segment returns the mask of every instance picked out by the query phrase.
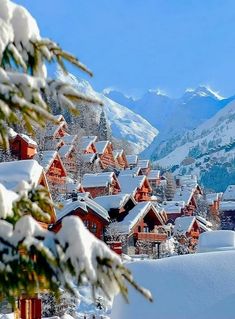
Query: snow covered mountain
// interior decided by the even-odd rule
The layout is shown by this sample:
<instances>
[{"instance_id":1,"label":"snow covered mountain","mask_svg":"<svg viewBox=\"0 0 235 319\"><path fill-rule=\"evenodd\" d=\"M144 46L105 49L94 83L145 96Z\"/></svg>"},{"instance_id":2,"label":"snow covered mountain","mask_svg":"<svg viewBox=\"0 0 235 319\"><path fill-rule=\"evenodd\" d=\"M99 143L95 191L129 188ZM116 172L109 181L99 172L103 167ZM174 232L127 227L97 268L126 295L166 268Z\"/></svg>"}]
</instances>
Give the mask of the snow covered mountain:
<instances>
[{"instance_id":1,"label":"snow covered mountain","mask_svg":"<svg viewBox=\"0 0 235 319\"><path fill-rule=\"evenodd\" d=\"M89 83L89 81L81 80L70 74L70 75L63 78L61 74L59 76L62 80L71 82L83 93L90 96L102 101L104 109L112 130L112 135L117 138L121 139L126 140L134 146L134 151L138 153L142 152L153 140L158 134L158 130L154 127L146 120L143 117L124 106L120 104L115 102L101 93L96 92ZM100 107L97 106L97 117L101 113Z\"/></svg>"},{"instance_id":2,"label":"snow covered mountain","mask_svg":"<svg viewBox=\"0 0 235 319\"><path fill-rule=\"evenodd\" d=\"M196 174L201 178L201 182L207 187L219 191L223 191L228 184L234 184L235 180L235 101L232 101L211 118L202 124L196 129L183 135L177 142L178 146L166 156L157 161L158 164L163 167L171 167L176 174Z\"/></svg>"}]
</instances>

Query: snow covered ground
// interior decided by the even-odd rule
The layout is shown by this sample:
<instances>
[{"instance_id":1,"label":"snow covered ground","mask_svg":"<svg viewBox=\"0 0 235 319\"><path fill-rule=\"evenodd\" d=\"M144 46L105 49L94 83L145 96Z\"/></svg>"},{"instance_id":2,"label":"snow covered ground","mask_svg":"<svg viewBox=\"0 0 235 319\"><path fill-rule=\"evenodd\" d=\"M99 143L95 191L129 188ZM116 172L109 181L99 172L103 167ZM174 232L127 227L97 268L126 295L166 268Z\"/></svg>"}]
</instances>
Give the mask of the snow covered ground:
<instances>
[{"instance_id":1,"label":"snow covered ground","mask_svg":"<svg viewBox=\"0 0 235 319\"><path fill-rule=\"evenodd\" d=\"M142 285L151 290L154 300L153 304L147 301L134 290L130 288L130 303L126 304L124 300L119 296L115 299L112 310L111 319L128 319L132 318L139 319L147 318L172 319L188 319L192 318L209 319L230 319L235 318L235 307L234 303L235 297L235 271L234 267L235 261L235 251L224 251L171 257L160 260L146 260L129 263L128 266Z\"/></svg>"}]
</instances>

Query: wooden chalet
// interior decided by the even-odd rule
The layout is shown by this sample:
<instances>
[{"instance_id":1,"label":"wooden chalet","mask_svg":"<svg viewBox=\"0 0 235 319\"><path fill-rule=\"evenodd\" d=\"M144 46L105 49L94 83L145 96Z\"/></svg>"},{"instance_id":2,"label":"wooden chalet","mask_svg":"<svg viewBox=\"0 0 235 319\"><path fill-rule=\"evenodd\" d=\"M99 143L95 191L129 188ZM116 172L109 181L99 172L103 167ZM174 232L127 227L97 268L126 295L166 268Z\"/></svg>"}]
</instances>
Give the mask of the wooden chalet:
<instances>
[{"instance_id":1,"label":"wooden chalet","mask_svg":"<svg viewBox=\"0 0 235 319\"><path fill-rule=\"evenodd\" d=\"M82 179L82 184L85 191L90 193L94 198L98 196L109 195L114 195L120 192L121 190L119 182L114 172L101 172L103 173L89 174L85 174Z\"/></svg>"},{"instance_id":2,"label":"wooden chalet","mask_svg":"<svg viewBox=\"0 0 235 319\"><path fill-rule=\"evenodd\" d=\"M54 124L49 123L45 133L45 140L49 140L60 139L64 137L66 135L68 135L68 126L63 116L61 115L57 115L56 114L55 119L57 122L58 123Z\"/></svg>"},{"instance_id":3,"label":"wooden chalet","mask_svg":"<svg viewBox=\"0 0 235 319\"><path fill-rule=\"evenodd\" d=\"M121 188L122 193L131 194L137 202L146 201L152 200L151 199L152 189L146 176L144 175L140 176L126 175L122 175L118 177L118 178Z\"/></svg>"},{"instance_id":4,"label":"wooden chalet","mask_svg":"<svg viewBox=\"0 0 235 319\"><path fill-rule=\"evenodd\" d=\"M152 247L153 249L157 243L158 247L158 254L159 252L159 245L167 239L167 235L164 229L165 224L164 219L161 214L154 205L150 202L137 203L137 204L119 224L118 222L118 228L121 234L127 234L128 240L127 246L127 251L133 250L133 246L135 248L134 251L135 254L146 253L140 247L137 243L146 242L152 242Z\"/></svg>"},{"instance_id":5,"label":"wooden chalet","mask_svg":"<svg viewBox=\"0 0 235 319\"><path fill-rule=\"evenodd\" d=\"M113 150L112 143L109 141L100 141L95 143L95 146L97 150L98 156L99 154L101 168L104 169L111 167L114 168L116 167L116 163L113 154Z\"/></svg>"},{"instance_id":6,"label":"wooden chalet","mask_svg":"<svg viewBox=\"0 0 235 319\"><path fill-rule=\"evenodd\" d=\"M13 137L15 138L10 138L10 146L11 154L19 160L21 160L32 159L37 153L37 143L30 137L24 134L17 134Z\"/></svg>"},{"instance_id":7,"label":"wooden chalet","mask_svg":"<svg viewBox=\"0 0 235 319\"><path fill-rule=\"evenodd\" d=\"M124 170L125 169L129 167L126 156L124 150L114 150L113 152L114 158L116 162L116 168Z\"/></svg>"},{"instance_id":8,"label":"wooden chalet","mask_svg":"<svg viewBox=\"0 0 235 319\"><path fill-rule=\"evenodd\" d=\"M97 149L96 148L95 143L97 140L97 136L83 136L79 142L80 146L81 149L84 154L93 154L97 153Z\"/></svg>"},{"instance_id":9,"label":"wooden chalet","mask_svg":"<svg viewBox=\"0 0 235 319\"><path fill-rule=\"evenodd\" d=\"M61 229L62 225L62 220L66 217L71 215L80 217L89 231L93 233L99 239L103 240L104 236L104 231L109 222L109 216L107 211L103 207L99 205L93 200L88 197L84 194L84 196L80 196L77 193L77 197L73 197L73 199L70 199L63 202L63 209L57 211L58 220L52 225L50 225L49 230L57 232Z\"/></svg>"},{"instance_id":10,"label":"wooden chalet","mask_svg":"<svg viewBox=\"0 0 235 319\"><path fill-rule=\"evenodd\" d=\"M129 194L125 194L121 193L120 194L114 195L109 195L96 197L94 200L101 206L105 208L108 212L111 220L115 220L120 221L124 219L131 209L133 209L136 204L137 204L133 197Z\"/></svg>"},{"instance_id":11,"label":"wooden chalet","mask_svg":"<svg viewBox=\"0 0 235 319\"><path fill-rule=\"evenodd\" d=\"M130 168L136 167L138 163L138 155L128 155L126 156L128 164Z\"/></svg>"},{"instance_id":12,"label":"wooden chalet","mask_svg":"<svg viewBox=\"0 0 235 319\"><path fill-rule=\"evenodd\" d=\"M49 194L50 194L49 188L45 174L42 166L40 166L36 160L19 160L21 161L4 162L0 163L0 184L2 184L8 189L17 192L20 185L23 181L25 181L36 188L39 184L40 185L47 189ZM48 206L48 213L51 217L50 223L55 222L56 218L55 210L53 206ZM40 222L39 223L42 227L47 228L49 224Z\"/></svg>"},{"instance_id":13,"label":"wooden chalet","mask_svg":"<svg viewBox=\"0 0 235 319\"><path fill-rule=\"evenodd\" d=\"M100 170L100 159L97 153L84 153L86 154L82 154L81 160L83 163L83 168L87 173L95 171L95 170L98 171ZM82 163L78 163L79 165Z\"/></svg>"},{"instance_id":14,"label":"wooden chalet","mask_svg":"<svg viewBox=\"0 0 235 319\"><path fill-rule=\"evenodd\" d=\"M53 140L51 139L46 139L44 143L44 150L52 150L57 151L64 145L66 144L64 143L63 139L60 139L58 138Z\"/></svg>"},{"instance_id":15,"label":"wooden chalet","mask_svg":"<svg viewBox=\"0 0 235 319\"><path fill-rule=\"evenodd\" d=\"M137 167L140 167L144 175L148 175L151 169L150 165L150 161L148 160L138 160Z\"/></svg>"},{"instance_id":16,"label":"wooden chalet","mask_svg":"<svg viewBox=\"0 0 235 319\"><path fill-rule=\"evenodd\" d=\"M65 193L65 185L67 173L62 161L57 151L43 151L38 154L37 155L35 159L37 159L40 164L44 169L50 188L52 192L57 191L59 190L60 192Z\"/></svg>"},{"instance_id":17,"label":"wooden chalet","mask_svg":"<svg viewBox=\"0 0 235 319\"><path fill-rule=\"evenodd\" d=\"M153 191L153 193L156 189L161 183L160 170L150 170L147 176L148 180Z\"/></svg>"},{"instance_id":18,"label":"wooden chalet","mask_svg":"<svg viewBox=\"0 0 235 319\"><path fill-rule=\"evenodd\" d=\"M139 176L143 175L143 173L140 167L134 167L132 168L127 168L123 170L120 171L118 176L130 175L133 176Z\"/></svg>"},{"instance_id":19,"label":"wooden chalet","mask_svg":"<svg viewBox=\"0 0 235 319\"><path fill-rule=\"evenodd\" d=\"M191 186L181 186L181 187L177 189L175 194L172 200L177 202L181 202L184 201L185 203L185 205L183 213L186 216L192 216L195 211L197 207L197 200L198 192L197 187Z\"/></svg>"},{"instance_id":20,"label":"wooden chalet","mask_svg":"<svg viewBox=\"0 0 235 319\"><path fill-rule=\"evenodd\" d=\"M191 239L192 243L194 243L198 240L200 233L200 229L199 224L197 220L194 216L184 216L182 217L178 217L175 221L174 230L173 234L178 237L182 237L182 240L184 240L184 237Z\"/></svg>"},{"instance_id":21,"label":"wooden chalet","mask_svg":"<svg viewBox=\"0 0 235 319\"><path fill-rule=\"evenodd\" d=\"M77 164L78 166L77 159L77 154L75 148L73 144L69 144L71 145L64 145L60 148L58 152L67 172L72 174L76 173L77 169Z\"/></svg>"},{"instance_id":22,"label":"wooden chalet","mask_svg":"<svg viewBox=\"0 0 235 319\"><path fill-rule=\"evenodd\" d=\"M185 202L183 201L163 201L162 205L161 203L161 208L165 211L167 215L168 223L174 224L176 218L180 217L184 215L185 206Z\"/></svg>"}]
</instances>

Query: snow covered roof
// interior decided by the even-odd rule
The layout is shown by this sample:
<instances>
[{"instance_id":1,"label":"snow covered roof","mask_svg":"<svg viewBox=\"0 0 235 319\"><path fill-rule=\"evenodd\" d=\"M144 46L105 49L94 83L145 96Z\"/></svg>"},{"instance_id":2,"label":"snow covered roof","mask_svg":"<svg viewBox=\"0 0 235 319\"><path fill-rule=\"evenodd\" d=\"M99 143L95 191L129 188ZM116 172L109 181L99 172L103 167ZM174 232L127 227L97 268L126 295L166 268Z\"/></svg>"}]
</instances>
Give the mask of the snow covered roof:
<instances>
[{"instance_id":1,"label":"snow covered roof","mask_svg":"<svg viewBox=\"0 0 235 319\"><path fill-rule=\"evenodd\" d=\"M127 160L129 165L137 165L138 159L138 155L126 155Z\"/></svg>"},{"instance_id":2,"label":"snow covered roof","mask_svg":"<svg viewBox=\"0 0 235 319\"><path fill-rule=\"evenodd\" d=\"M206 194L206 200L207 204L212 205L214 202L215 201L219 200L220 193L208 193L210 194Z\"/></svg>"},{"instance_id":3,"label":"snow covered roof","mask_svg":"<svg viewBox=\"0 0 235 319\"><path fill-rule=\"evenodd\" d=\"M177 176L176 177L177 181L178 179L179 185L179 186L188 185L194 184L194 185L198 183L197 178L197 176L195 175L179 175Z\"/></svg>"},{"instance_id":4,"label":"snow covered roof","mask_svg":"<svg viewBox=\"0 0 235 319\"><path fill-rule=\"evenodd\" d=\"M202 233L199 237L198 245L197 248L197 252L208 252L212 251L229 250L231 249L235 250L235 232L231 230L216 230L218 231L214 231L207 233Z\"/></svg>"},{"instance_id":5,"label":"snow covered roof","mask_svg":"<svg viewBox=\"0 0 235 319\"><path fill-rule=\"evenodd\" d=\"M89 163L93 163L97 158L97 154L93 153L89 153L85 154L82 154L82 159L85 161L83 162Z\"/></svg>"},{"instance_id":6,"label":"snow covered roof","mask_svg":"<svg viewBox=\"0 0 235 319\"><path fill-rule=\"evenodd\" d=\"M191 228L196 220L197 219L193 216L182 216L184 217L180 217L176 218L174 228L174 235L179 234L185 235Z\"/></svg>"},{"instance_id":7,"label":"snow covered roof","mask_svg":"<svg viewBox=\"0 0 235 319\"><path fill-rule=\"evenodd\" d=\"M114 195L100 196L95 198L94 201L96 201L96 202L107 210L109 211L110 209L115 208L113 209L118 209L124 206L130 199L135 203L136 203L134 199L130 194L126 194L120 193L121 194Z\"/></svg>"},{"instance_id":8,"label":"snow covered roof","mask_svg":"<svg viewBox=\"0 0 235 319\"><path fill-rule=\"evenodd\" d=\"M85 174L82 179L82 184L84 188L99 187L106 187L113 182L115 174L112 172L101 172L103 173L89 174Z\"/></svg>"},{"instance_id":9,"label":"snow covered roof","mask_svg":"<svg viewBox=\"0 0 235 319\"><path fill-rule=\"evenodd\" d=\"M147 176L148 179L151 180L159 179L160 177L160 170L150 170L150 171Z\"/></svg>"},{"instance_id":10,"label":"snow covered roof","mask_svg":"<svg viewBox=\"0 0 235 319\"><path fill-rule=\"evenodd\" d=\"M141 188L146 179L146 176L144 175L140 176L126 175L122 175L118 177L119 182L121 186L121 189L122 193L132 194L133 195L139 187L140 188Z\"/></svg>"},{"instance_id":11,"label":"snow covered roof","mask_svg":"<svg viewBox=\"0 0 235 319\"><path fill-rule=\"evenodd\" d=\"M141 168L146 169L149 167L150 163L150 161L148 160L138 160L137 166Z\"/></svg>"},{"instance_id":12,"label":"snow covered roof","mask_svg":"<svg viewBox=\"0 0 235 319\"><path fill-rule=\"evenodd\" d=\"M185 207L185 202L183 201L164 201L161 205L161 206L165 211L165 212L169 214L172 213L178 213L180 214L182 209Z\"/></svg>"},{"instance_id":13,"label":"snow covered roof","mask_svg":"<svg viewBox=\"0 0 235 319\"><path fill-rule=\"evenodd\" d=\"M219 206L220 211L234 211L235 214L235 201L223 201L221 202L220 203L220 208Z\"/></svg>"},{"instance_id":14,"label":"snow covered roof","mask_svg":"<svg viewBox=\"0 0 235 319\"><path fill-rule=\"evenodd\" d=\"M74 182L73 180L69 181L71 180L67 181L66 182L65 186L66 188L66 192L71 193L75 190L78 191L82 186L80 182Z\"/></svg>"},{"instance_id":15,"label":"snow covered roof","mask_svg":"<svg viewBox=\"0 0 235 319\"><path fill-rule=\"evenodd\" d=\"M118 156L122 156L123 152L123 150L113 150L113 154L115 159L117 159Z\"/></svg>"},{"instance_id":16,"label":"snow covered roof","mask_svg":"<svg viewBox=\"0 0 235 319\"><path fill-rule=\"evenodd\" d=\"M63 138L64 143L69 145L74 144L77 138L77 135L65 135Z\"/></svg>"},{"instance_id":17,"label":"snow covered roof","mask_svg":"<svg viewBox=\"0 0 235 319\"><path fill-rule=\"evenodd\" d=\"M181 187L177 189L175 194L172 200L175 201L184 201L186 204L187 205L189 204L192 197L194 193L195 189L193 187L185 186L181 186Z\"/></svg>"},{"instance_id":18,"label":"snow covered roof","mask_svg":"<svg viewBox=\"0 0 235 319\"><path fill-rule=\"evenodd\" d=\"M140 279L140 283L150 290L152 294L154 302L151 303L146 300L134 289L130 287L128 296L129 304L124 301L121 295L114 299L111 315L111 319L128 319L132 318L139 319L145 318L178 319L189 319L193 318L214 319L234 319L235 271L234 272L235 257L235 251L220 251L220 252L184 255L167 258L163 258L159 260L141 260L133 262L129 262L125 264L130 270L134 278ZM209 236L216 232L204 233ZM172 293L172 297L168 297Z\"/></svg>"},{"instance_id":19,"label":"snow covered roof","mask_svg":"<svg viewBox=\"0 0 235 319\"><path fill-rule=\"evenodd\" d=\"M95 146L97 150L98 154L101 154L99 155L103 154L106 148L109 144L111 142L107 141L97 141L99 142L95 142Z\"/></svg>"},{"instance_id":20,"label":"snow covered roof","mask_svg":"<svg viewBox=\"0 0 235 319\"><path fill-rule=\"evenodd\" d=\"M44 169L47 172L49 169L54 160L55 160L56 156L58 156L58 152L56 151L49 150L47 151L42 151L36 155L35 159L37 160Z\"/></svg>"},{"instance_id":21,"label":"snow covered roof","mask_svg":"<svg viewBox=\"0 0 235 319\"><path fill-rule=\"evenodd\" d=\"M47 128L46 132L45 137L53 137L59 130L61 128L65 125L67 124L65 122L61 122L57 124L50 124Z\"/></svg>"},{"instance_id":22,"label":"snow covered roof","mask_svg":"<svg viewBox=\"0 0 235 319\"><path fill-rule=\"evenodd\" d=\"M62 139L58 139L59 138L55 139L46 139L44 142L45 151L46 150L55 150L64 145L64 141Z\"/></svg>"},{"instance_id":23,"label":"snow covered roof","mask_svg":"<svg viewBox=\"0 0 235 319\"><path fill-rule=\"evenodd\" d=\"M81 138L82 150L86 150L91 144L96 142L97 138L97 136L84 136Z\"/></svg>"},{"instance_id":24,"label":"snow covered roof","mask_svg":"<svg viewBox=\"0 0 235 319\"><path fill-rule=\"evenodd\" d=\"M7 189L14 190L15 190L20 182L25 181L32 185L37 185L43 172L43 169L36 160L19 160L21 161L4 162L0 163L0 183L4 185Z\"/></svg>"},{"instance_id":25,"label":"snow covered roof","mask_svg":"<svg viewBox=\"0 0 235 319\"><path fill-rule=\"evenodd\" d=\"M225 191L222 198L223 201L235 201L235 185L229 185Z\"/></svg>"},{"instance_id":26,"label":"snow covered roof","mask_svg":"<svg viewBox=\"0 0 235 319\"><path fill-rule=\"evenodd\" d=\"M62 202L63 207L61 210L57 210L57 214L58 220L62 219L64 217L68 214L77 209L80 208L87 213L89 208L93 211L98 215L107 221L109 221L109 216L108 211L93 200L86 196L78 196L78 200L74 201L71 199Z\"/></svg>"},{"instance_id":27,"label":"snow covered roof","mask_svg":"<svg viewBox=\"0 0 235 319\"><path fill-rule=\"evenodd\" d=\"M63 158L67 156L74 150L74 146L72 145L63 145L59 150L58 152L61 157Z\"/></svg>"},{"instance_id":28,"label":"snow covered roof","mask_svg":"<svg viewBox=\"0 0 235 319\"><path fill-rule=\"evenodd\" d=\"M19 136L25 141L29 144L33 145L33 146L37 147L37 144L32 138L25 134L16 134Z\"/></svg>"},{"instance_id":29,"label":"snow covered roof","mask_svg":"<svg viewBox=\"0 0 235 319\"><path fill-rule=\"evenodd\" d=\"M130 175L134 175L136 176L140 174L141 170L141 168L139 167L133 167L132 169L130 168L125 169L120 171L119 175L118 176Z\"/></svg>"},{"instance_id":30,"label":"snow covered roof","mask_svg":"<svg viewBox=\"0 0 235 319\"><path fill-rule=\"evenodd\" d=\"M129 211L128 215L125 217L123 221L118 223L118 228L120 232L129 234L134 226L136 225L138 221L144 217L150 210L151 209L153 210L161 223L163 224L162 218L157 210L151 202L145 201L147 202L139 202L133 209Z\"/></svg>"}]
</instances>

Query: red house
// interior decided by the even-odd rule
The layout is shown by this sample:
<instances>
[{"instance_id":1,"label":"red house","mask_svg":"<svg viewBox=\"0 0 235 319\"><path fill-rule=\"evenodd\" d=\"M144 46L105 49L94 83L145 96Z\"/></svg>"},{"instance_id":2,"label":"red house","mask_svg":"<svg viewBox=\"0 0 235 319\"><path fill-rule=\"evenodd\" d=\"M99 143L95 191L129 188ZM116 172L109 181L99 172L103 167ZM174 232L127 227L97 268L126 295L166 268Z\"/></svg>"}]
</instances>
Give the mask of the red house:
<instances>
[{"instance_id":1,"label":"red house","mask_svg":"<svg viewBox=\"0 0 235 319\"><path fill-rule=\"evenodd\" d=\"M76 198L70 199L63 202L63 209L57 211L58 220L52 225L50 225L49 230L56 232L58 232L62 226L62 221L65 217L73 215L80 217L89 231L93 233L96 237L102 240L104 235L104 231L109 222L109 218L108 213L104 208L85 195L80 197L78 193Z\"/></svg>"},{"instance_id":2,"label":"red house","mask_svg":"<svg viewBox=\"0 0 235 319\"><path fill-rule=\"evenodd\" d=\"M153 191L157 190L156 189L161 183L160 170L150 170L147 176L149 182Z\"/></svg>"},{"instance_id":3,"label":"red house","mask_svg":"<svg viewBox=\"0 0 235 319\"><path fill-rule=\"evenodd\" d=\"M174 235L176 236L180 236L190 238L192 242L193 243L197 242L198 239L200 234L200 228L199 224L197 220L194 216L182 216L184 217L179 217L175 220L174 231Z\"/></svg>"},{"instance_id":4,"label":"red house","mask_svg":"<svg viewBox=\"0 0 235 319\"><path fill-rule=\"evenodd\" d=\"M12 154L20 160L32 159L37 153L37 144L33 139L28 136L24 134L16 134L14 138L10 139L10 149Z\"/></svg>"},{"instance_id":5,"label":"red house","mask_svg":"<svg viewBox=\"0 0 235 319\"><path fill-rule=\"evenodd\" d=\"M100 141L95 143L95 146L100 159L101 168L104 169L110 167L116 168L116 163L113 154L113 150L112 143L109 141Z\"/></svg>"},{"instance_id":6,"label":"red house","mask_svg":"<svg viewBox=\"0 0 235 319\"><path fill-rule=\"evenodd\" d=\"M128 155L126 156L128 164L130 168L136 167L138 163L138 156L136 155Z\"/></svg>"},{"instance_id":7,"label":"red house","mask_svg":"<svg viewBox=\"0 0 235 319\"><path fill-rule=\"evenodd\" d=\"M83 136L80 141L80 142L78 143L82 145L80 147L84 154L93 154L97 153L97 149L96 148L95 143L97 140L97 136Z\"/></svg>"},{"instance_id":8,"label":"red house","mask_svg":"<svg viewBox=\"0 0 235 319\"><path fill-rule=\"evenodd\" d=\"M161 205L162 209L166 212L168 220L168 223L170 223L174 224L176 218L180 217L184 215L185 203L184 201L164 201Z\"/></svg>"},{"instance_id":9,"label":"red house","mask_svg":"<svg viewBox=\"0 0 235 319\"><path fill-rule=\"evenodd\" d=\"M67 172L72 174L77 172L77 166L78 165L77 160L77 154L74 145L70 144L72 145L64 145L60 148L58 152L61 158Z\"/></svg>"},{"instance_id":10,"label":"red house","mask_svg":"<svg viewBox=\"0 0 235 319\"><path fill-rule=\"evenodd\" d=\"M59 191L65 193L65 185L67 173L65 168L59 155L57 151L43 151L38 154L35 159L37 160L44 169L51 190L54 191Z\"/></svg>"},{"instance_id":11,"label":"red house","mask_svg":"<svg viewBox=\"0 0 235 319\"><path fill-rule=\"evenodd\" d=\"M61 138L68 134L68 126L63 116L61 115L57 115L56 114L55 119L57 122L57 124L53 124L49 123L45 134L45 139L48 140L60 139Z\"/></svg>"},{"instance_id":12,"label":"red house","mask_svg":"<svg viewBox=\"0 0 235 319\"><path fill-rule=\"evenodd\" d=\"M188 186L181 186L181 187L177 189L175 194L172 200L177 202L184 201L185 203L185 207L183 212L185 216L192 216L195 211L197 207L196 196L197 198L198 192L197 188Z\"/></svg>"},{"instance_id":13,"label":"red house","mask_svg":"<svg viewBox=\"0 0 235 319\"><path fill-rule=\"evenodd\" d=\"M114 150L113 152L114 158L116 162L116 167L120 169L125 169L129 167L126 156L124 150Z\"/></svg>"},{"instance_id":14,"label":"red house","mask_svg":"<svg viewBox=\"0 0 235 319\"><path fill-rule=\"evenodd\" d=\"M144 175L148 175L151 169L150 166L150 161L148 160L138 160L137 167L140 167Z\"/></svg>"},{"instance_id":15,"label":"red house","mask_svg":"<svg viewBox=\"0 0 235 319\"><path fill-rule=\"evenodd\" d=\"M122 193L131 194L137 202L145 201L149 201L151 198L152 189L145 175L139 176L126 175L122 175L118 177L119 182L121 186L121 191Z\"/></svg>"},{"instance_id":16,"label":"red house","mask_svg":"<svg viewBox=\"0 0 235 319\"><path fill-rule=\"evenodd\" d=\"M88 192L94 197L106 195L113 195L119 193L121 190L120 185L116 176L113 172L101 172L103 173L91 174L85 174L82 179L82 184L84 188L85 191Z\"/></svg>"}]
</instances>

